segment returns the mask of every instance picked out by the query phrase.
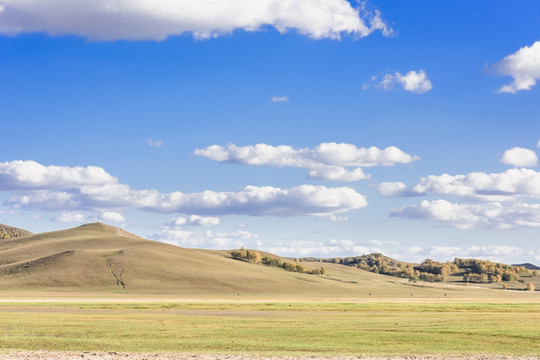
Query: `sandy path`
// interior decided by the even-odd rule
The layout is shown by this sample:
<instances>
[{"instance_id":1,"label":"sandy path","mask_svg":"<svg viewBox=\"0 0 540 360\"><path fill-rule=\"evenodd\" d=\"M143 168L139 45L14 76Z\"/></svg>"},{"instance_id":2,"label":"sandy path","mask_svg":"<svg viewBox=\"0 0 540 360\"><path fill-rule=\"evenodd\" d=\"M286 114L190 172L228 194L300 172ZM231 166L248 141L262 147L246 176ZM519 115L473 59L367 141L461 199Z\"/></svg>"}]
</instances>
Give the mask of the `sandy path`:
<instances>
[{"instance_id":1,"label":"sandy path","mask_svg":"<svg viewBox=\"0 0 540 360\"><path fill-rule=\"evenodd\" d=\"M367 357L351 357L353 356L335 357L299 356L269 357L250 355L214 355L204 354L200 355L188 354L154 354L132 353L100 352L60 352L38 351L11 351L13 352L0 353L0 360L21 360L40 359L63 360L140 360L356 360L360 359L365 360L540 360L539 356L484 355L451 356L441 355L409 356L377 357L379 358Z\"/></svg>"}]
</instances>

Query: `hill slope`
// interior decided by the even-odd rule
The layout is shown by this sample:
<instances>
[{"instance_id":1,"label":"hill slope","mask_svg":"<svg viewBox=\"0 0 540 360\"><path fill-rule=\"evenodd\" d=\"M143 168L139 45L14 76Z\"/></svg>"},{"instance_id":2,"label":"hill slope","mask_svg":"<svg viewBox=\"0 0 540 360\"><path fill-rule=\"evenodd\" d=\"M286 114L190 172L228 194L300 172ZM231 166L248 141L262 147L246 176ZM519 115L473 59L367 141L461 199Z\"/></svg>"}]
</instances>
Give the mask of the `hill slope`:
<instances>
[{"instance_id":1,"label":"hill slope","mask_svg":"<svg viewBox=\"0 0 540 360\"><path fill-rule=\"evenodd\" d=\"M245 296L252 298L316 298L425 297L466 296L471 290L464 287L424 286L410 284L403 280L336 264L323 264L327 269L327 275L302 274L232 259L229 252L182 248L164 243L143 239L120 229L100 223L94 223L71 229L17 238L4 239L0 243L0 296L15 292L24 294L28 292L60 292L103 294L157 295L194 298L199 296L214 298ZM302 262L305 267L320 268L321 262ZM476 293L491 290L474 289Z\"/></svg>"},{"instance_id":2,"label":"hill slope","mask_svg":"<svg viewBox=\"0 0 540 360\"><path fill-rule=\"evenodd\" d=\"M33 235L34 234L29 231L10 226L2 224L0 224L0 239L4 239L16 237L20 237Z\"/></svg>"}]
</instances>

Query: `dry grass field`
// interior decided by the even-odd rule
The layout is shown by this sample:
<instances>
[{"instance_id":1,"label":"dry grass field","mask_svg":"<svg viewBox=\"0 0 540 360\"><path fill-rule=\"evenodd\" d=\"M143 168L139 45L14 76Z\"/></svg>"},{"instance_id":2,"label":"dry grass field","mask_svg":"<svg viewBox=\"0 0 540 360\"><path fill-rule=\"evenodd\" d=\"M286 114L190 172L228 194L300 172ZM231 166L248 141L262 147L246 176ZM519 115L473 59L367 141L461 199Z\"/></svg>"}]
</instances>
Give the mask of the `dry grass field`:
<instances>
[{"instance_id":1,"label":"dry grass field","mask_svg":"<svg viewBox=\"0 0 540 360\"><path fill-rule=\"evenodd\" d=\"M186 249L143 239L115 228L97 223L63 231L0 240L0 351L3 357L20 356L34 357L36 353L12 352L18 350L79 351L103 352L209 354L231 354L275 356L412 356L436 354L440 357L482 354L537 357L540 353L540 293L451 284L410 283L406 280L372 273L352 267L328 263L326 275L303 274L232 259L229 252ZM322 263L301 263L308 268L320 267Z\"/></svg>"}]
</instances>

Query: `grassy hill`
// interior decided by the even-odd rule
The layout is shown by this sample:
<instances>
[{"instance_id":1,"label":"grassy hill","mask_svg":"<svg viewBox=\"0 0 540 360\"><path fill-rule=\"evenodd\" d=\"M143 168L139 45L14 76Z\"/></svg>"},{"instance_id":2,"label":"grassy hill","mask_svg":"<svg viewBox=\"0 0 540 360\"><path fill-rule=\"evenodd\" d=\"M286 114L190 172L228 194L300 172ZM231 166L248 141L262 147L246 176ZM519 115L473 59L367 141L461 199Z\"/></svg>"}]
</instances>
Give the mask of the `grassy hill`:
<instances>
[{"instance_id":1,"label":"grassy hill","mask_svg":"<svg viewBox=\"0 0 540 360\"><path fill-rule=\"evenodd\" d=\"M325 263L326 275L303 274L233 259L230 251L218 251L183 248L155 241L146 240L120 229L100 223L93 223L71 229L28 236L5 239L0 242L0 297L33 294L37 292L62 292L94 294L117 296L123 294L134 296L170 296L192 298L285 298L322 298L431 298L466 297L473 291L478 296L490 291L479 288L447 287L440 284L411 284L407 280L373 273L356 268L332 263ZM308 269L320 269L321 262L302 261L302 265ZM510 292L498 291L504 296Z\"/></svg>"},{"instance_id":2,"label":"grassy hill","mask_svg":"<svg viewBox=\"0 0 540 360\"><path fill-rule=\"evenodd\" d=\"M0 240L2 239L6 239L10 238L28 236L32 235L34 234L29 231L10 226L2 224L0 224Z\"/></svg>"}]
</instances>

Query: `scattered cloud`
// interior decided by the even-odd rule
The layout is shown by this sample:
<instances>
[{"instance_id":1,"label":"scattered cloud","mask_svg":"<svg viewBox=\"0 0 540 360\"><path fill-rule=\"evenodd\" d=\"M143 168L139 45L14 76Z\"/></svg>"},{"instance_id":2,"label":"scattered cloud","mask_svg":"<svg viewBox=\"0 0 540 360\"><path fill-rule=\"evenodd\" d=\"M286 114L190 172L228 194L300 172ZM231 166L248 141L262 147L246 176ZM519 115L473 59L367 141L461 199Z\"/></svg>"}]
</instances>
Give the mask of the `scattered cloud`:
<instances>
[{"instance_id":1,"label":"scattered cloud","mask_svg":"<svg viewBox=\"0 0 540 360\"><path fill-rule=\"evenodd\" d=\"M529 90L536 85L536 81L540 78L540 41L536 41L533 45L520 48L518 51L505 57L497 63L494 66L497 72L502 75L512 76L513 80L510 84L502 86L498 92L501 93L510 93L514 94L518 91L525 90Z\"/></svg>"},{"instance_id":2,"label":"scattered cloud","mask_svg":"<svg viewBox=\"0 0 540 360\"><path fill-rule=\"evenodd\" d=\"M93 222L95 218L86 214L81 213L77 212L63 212L59 214L54 218L54 221L56 221L64 223L84 223Z\"/></svg>"},{"instance_id":3,"label":"scattered cloud","mask_svg":"<svg viewBox=\"0 0 540 360\"><path fill-rule=\"evenodd\" d=\"M63 0L28 0L22 1L0 0L0 33L12 35L21 33L44 32L53 35L75 35L97 40L162 40L172 35L191 34L196 38L203 39L230 33L236 30L255 31L268 27L272 27L282 34L294 29L299 33L315 39L327 38L340 39L344 34L356 38L365 37L375 31L381 31L386 37L392 33L392 29L383 21L378 10L368 8L363 1L356 9L347 0L309 0L289 1L273 0L261 1L239 0L192 0L172 1L164 0L144 1L118 0L113 2L105 0L80 0L75 3Z\"/></svg>"},{"instance_id":4,"label":"scattered cloud","mask_svg":"<svg viewBox=\"0 0 540 360\"><path fill-rule=\"evenodd\" d=\"M514 147L505 151L500 159L501 163L502 163L516 167L532 167L537 165L538 161L537 155L534 151L527 149L518 147Z\"/></svg>"},{"instance_id":5,"label":"scattered cloud","mask_svg":"<svg viewBox=\"0 0 540 360\"><path fill-rule=\"evenodd\" d=\"M299 240L287 242L279 242L276 246L263 247L262 250L281 256L300 257L308 257L312 256L317 257L334 257L353 256L371 253L372 252L380 252L380 250L376 248L370 248L359 245L353 241L349 240L341 240L331 239L333 240L325 241Z\"/></svg>"},{"instance_id":6,"label":"scattered cloud","mask_svg":"<svg viewBox=\"0 0 540 360\"><path fill-rule=\"evenodd\" d=\"M172 219L173 220L166 225L171 226L177 226L175 227L184 226L202 226L206 227L220 225L220 219L216 217L208 217L196 215L190 215L190 218L180 217Z\"/></svg>"},{"instance_id":7,"label":"scattered cloud","mask_svg":"<svg viewBox=\"0 0 540 360\"><path fill-rule=\"evenodd\" d=\"M514 203L504 205L498 202L489 203L461 204L453 203L442 199L431 201L425 200L418 204L404 207L395 210L391 212L391 216L404 218L430 220L440 224L461 229L482 228L486 228L500 230L508 230L526 227L527 228L540 228L540 204Z\"/></svg>"},{"instance_id":8,"label":"scattered cloud","mask_svg":"<svg viewBox=\"0 0 540 360\"><path fill-rule=\"evenodd\" d=\"M250 247L257 247L249 245L257 242L258 235L243 230L232 232L193 231L193 230L173 228L165 228L158 233L151 236L153 239L175 245L184 247L214 249L229 249L240 248L241 246Z\"/></svg>"},{"instance_id":9,"label":"scattered cloud","mask_svg":"<svg viewBox=\"0 0 540 360\"><path fill-rule=\"evenodd\" d=\"M235 163L254 166L294 167L308 169L310 178L318 179L350 182L370 178L363 172L362 167L385 166L393 166L397 164L407 164L418 160L418 157L407 154L395 146L390 146L384 149L373 147L366 148L344 143L323 143L313 148L304 148L296 149L287 145L274 146L266 144L259 144L240 147L234 144L228 144L227 146L213 145L203 149L195 149L195 155L200 156L223 163Z\"/></svg>"},{"instance_id":10,"label":"scattered cloud","mask_svg":"<svg viewBox=\"0 0 540 360\"><path fill-rule=\"evenodd\" d=\"M276 96L272 96L271 101L273 103L287 103L289 102L289 98L286 96L280 97Z\"/></svg>"},{"instance_id":11,"label":"scattered cloud","mask_svg":"<svg viewBox=\"0 0 540 360\"><path fill-rule=\"evenodd\" d=\"M367 206L367 201L363 195L348 187L329 188L324 186L302 185L287 189L283 189L269 186L247 186L236 191L218 192L209 190L197 193L184 193L177 191L170 193L161 193L154 189L135 190L122 183L99 167L75 168L52 166L46 167L34 162L15 161L0 164L0 191L13 191L17 193L6 200L6 204L18 209L73 211L87 210L92 211L119 211L130 209L161 213L182 213L202 215L211 215L297 216L305 215L326 216L361 208Z\"/></svg>"},{"instance_id":12,"label":"scattered cloud","mask_svg":"<svg viewBox=\"0 0 540 360\"><path fill-rule=\"evenodd\" d=\"M415 93L420 94L430 91L432 88L432 84L424 70L417 71L410 71L404 75L398 72L394 73L395 74L388 73L384 75L380 82L376 76L372 77L371 82L374 83L374 87L384 90L392 90L397 85L401 86L404 90ZM370 86L367 83L363 88L367 90Z\"/></svg>"},{"instance_id":13,"label":"scattered cloud","mask_svg":"<svg viewBox=\"0 0 540 360\"><path fill-rule=\"evenodd\" d=\"M0 163L0 191L38 189L57 189L88 186L99 186L112 183L116 183L118 180L104 171L101 167L90 166L86 167L48 166L43 165L31 160L24 161L16 160L18 161L4 162Z\"/></svg>"},{"instance_id":14,"label":"scattered cloud","mask_svg":"<svg viewBox=\"0 0 540 360\"><path fill-rule=\"evenodd\" d=\"M520 168L513 168L501 173L494 173L474 172L463 175L453 175L445 174L437 176L433 175L421 178L417 184L409 188L400 182L391 183L391 182L378 184L378 189L383 196L409 196L432 195L445 195L460 196L469 199L479 201L514 201L519 198L523 197L532 198L540 198L540 173L532 169Z\"/></svg>"},{"instance_id":15,"label":"scattered cloud","mask_svg":"<svg viewBox=\"0 0 540 360\"><path fill-rule=\"evenodd\" d=\"M155 141L151 139L148 139L148 143L149 147L154 148L159 148L163 145L163 141Z\"/></svg>"},{"instance_id":16,"label":"scattered cloud","mask_svg":"<svg viewBox=\"0 0 540 360\"><path fill-rule=\"evenodd\" d=\"M107 221L114 222L124 222L126 221L125 217L121 214L117 212L111 211L106 211L101 214L101 219L104 221L109 222Z\"/></svg>"},{"instance_id":17,"label":"scattered cloud","mask_svg":"<svg viewBox=\"0 0 540 360\"><path fill-rule=\"evenodd\" d=\"M500 245L483 246L475 245L471 245L467 247L451 246L435 246L428 248L413 247L407 252L406 250L406 256L413 261L420 261L427 258L434 259L440 261L451 261L455 258L473 258L501 262L505 261L504 259L510 256L522 255L525 251L520 248L512 246Z\"/></svg>"}]
</instances>

